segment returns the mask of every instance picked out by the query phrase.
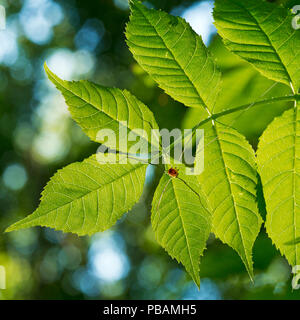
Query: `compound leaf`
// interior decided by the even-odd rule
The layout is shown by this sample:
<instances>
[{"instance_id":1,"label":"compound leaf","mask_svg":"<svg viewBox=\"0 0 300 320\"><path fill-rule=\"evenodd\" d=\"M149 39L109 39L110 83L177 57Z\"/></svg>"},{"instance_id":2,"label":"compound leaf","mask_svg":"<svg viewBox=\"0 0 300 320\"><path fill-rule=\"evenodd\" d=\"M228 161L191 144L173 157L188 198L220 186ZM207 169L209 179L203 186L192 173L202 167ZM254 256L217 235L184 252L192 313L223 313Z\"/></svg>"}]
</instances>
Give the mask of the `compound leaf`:
<instances>
[{"instance_id":1,"label":"compound leaf","mask_svg":"<svg viewBox=\"0 0 300 320\"><path fill-rule=\"evenodd\" d=\"M284 83L289 86L292 84L297 91L300 86L300 69L298 59L300 48L300 33L292 27L292 20L294 17L288 9L265 1L251 0L216 0L214 12L215 23L220 34L223 37L225 45L233 52L249 62L265 76L276 81Z\"/></svg>"},{"instance_id":2,"label":"compound leaf","mask_svg":"<svg viewBox=\"0 0 300 320\"><path fill-rule=\"evenodd\" d=\"M150 75L170 96L189 107L204 107L209 114L215 102L219 88L220 80L220 73L207 49L203 43L201 37L195 33L188 23L182 18L172 16L164 12L147 8L138 1L132 1L131 6L131 17L126 29L127 42L130 50L137 61Z\"/></svg>"},{"instance_id":3,"label":"compound leaf","mask_svg":"<svg viewBox=\"0 0 300 320\"><path fill-rule=\"evenodd\" d=\"M182 263L197 285L200 283L199 272L200 257L203 253L209 235L211 230L211 213L196 177L196 176L185 174L185 168L182 164L179 168L179 174L177 178L170 177L166 172L162 177L158 186L155 192L152 204L152 225L157 240L164 249L174 258L179 262Z\"/></svg>"},{"instance_id":4,"label":"compound leaf","mask_svg":"<svg viewBox=\"0 0 300 320\"><path fill-rule=\"evenodd\" d=\"M143 164L99 164L95 155L79 163L74 163L58 171L51 179L43 191L40 205L36 211L24 219L14 224L7 229L6 232L37 226L42 226L49 227L66 232L71 232L80 235L92 234L109 228L126 212L130 210L134 204L138 201L142 193L146 169L147 166Z\"/></svg>"},{"instance_id":5,"label":"compound leaf","mask_svg":"<svg viewBox=\"0 0 300 320\"><path fill-rule=\"evenodd\" d=\"M298 106L285 112L271 123L260 138L257 155L258 167L262 182L267 211L266 222L266 229L268 234L276 246L287 259L292 266L300 265L300 245L299 241L300 233L300 135L300 106L298 101Z\"/></svg>"},{"instance_id":6,"label":"compound leaf","mask_svg":"<svg viewBox=\"0 0 300 320\"><path fill-rule=\"evenodd\" d=\"M250 277L253 277L252 247L259 232L262 221L257 209L256 196L257 175L254 152L252 148L245 138L235 130L222 124L217 123L214 125L208 125L205 129L204 153L205 152L204 170L202 174L198 176L199 181L207 197L212 210L212 230L219 239L230 246L237 251L245 265Z\"/></svg>"}]
</instances>

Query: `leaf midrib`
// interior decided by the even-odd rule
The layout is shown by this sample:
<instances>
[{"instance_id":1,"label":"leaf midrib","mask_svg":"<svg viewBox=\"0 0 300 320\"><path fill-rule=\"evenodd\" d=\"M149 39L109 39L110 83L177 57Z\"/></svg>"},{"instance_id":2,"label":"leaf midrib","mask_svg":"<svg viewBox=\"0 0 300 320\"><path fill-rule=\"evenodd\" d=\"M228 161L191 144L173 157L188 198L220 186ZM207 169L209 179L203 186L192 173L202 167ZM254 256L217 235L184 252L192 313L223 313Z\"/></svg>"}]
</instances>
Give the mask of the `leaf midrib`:
<instances>
[{"instance_id":1,"label":"leaf midrib","mask_svg":"<svg viewBox=\"0 0 300 320\"><path fill-rule=\"evenodd\" d=\"M101 108L101 110L91 103L91 101L89 101L80 96L79 94L75 92L70 88L66 87L64 84L65 81L60 79L55 79L57 78L53 76L52 73L49 73L49 75L53 80L55 82L65 89L66 91L71 93L78 98L87 104L91 106L98 111L98 112L103 113L106 115L113 121L120 123L120 120L116 119L110 114L109 113L104 111ZM127 108L129 108L128 100L127 99L123 92L121 91L122 94L127 104ZM153 125L147 120L142 119L140 120L145 121L153 130ZM137 128L132 128L130 127L128 122L127 121L128 125L126 128L127 128L134 132L134 130ZM144 139L147 143L151 143L148 140ZM115 99L114 95L111 93L114 99ZM139 115L138 115L136 111L135 111L138 116L139 117L141 116ZM89 128L85 128L88 130L89 130ZM139 136L142 138L144 137Z\"/></svg>"},{"instance_id":2,"label":"leaf midrib","mask_svg":"<svg viewBox=\"0 0 300 320\"><path fill-rule=\"evenodd\" d=\"M176 190L174 183L174 179L177 179L175 178L171 178L173 188L176 202L178 207L179 215L183 229L185 237L185 240L187 245L189 256L190 261L192 266L193 272L195 277L197 278L197 276L198 272L194 272L196 271L194 265L191 254L191 250L189 244L187 235L183 220L182 216L181 215L181 208L177 199L176 193L175 189Z\"/></svg>"},{"instance_id":3,"label":"leaf midrib","mask_svg":"<svg viewBox=\"0 0 300 320\"><path fill-rule=\"evenodd\" d=\"M295 102L294 113L294 148L293 167L293 213L294 229L293 227L294 235L294 243L296 243L296 218L295 210L296 206L296 196L295 198L296 192L296 182L295 184L296 173L295 169L296 165L296 160L297 154L296 154L297 126L297 121L298 109L297 102ZM298 260L297 257L298 256L297 251L298 245L296 244L295 247L295 263L296 265Z\"/></svg>"},{"instance_id":4,"label":"leaf midrib","mask_svg":"<svg viewBox=\"0 0 300 320\"><path fill-rule=\"evenodd\" d=\"M129 175L136 170L141 169L141 168L146 165L140 165L140 166L118 177L117 179L102 185L98 188L91 190L80 196L76 198L75 198L59 207L48 211L43 213L42 216L45 216L51 213L52 211L60 209L68 205L73 203L75 201L82 199L88 195L93 193L96 192L98 193L101 189L119 180L122 180L125 176ZM31 223L31 222L41 218L41 216L37 217L36 217L25 223ZM39 209L35 210L38 211ZM23 220L19 221L22 222ZM22 225L21 223L20 225ZM46 198L46 195L45 196ZM29 216L28 217L29 219Z\"/></svg>"},{"instance_id":5,"label":"leaf midrib","mask_svg":"<svg viewBox=\"0 0 300 320\"><path fill-rule=\"evenodd\" d=\"M251 269L251 265L249 262L242 233L241 227L239 219L235 202L234 195L232 189L228 171L225 161L221 145L221 143L219 140L218 132L216 126L217 125L213 125L213 129L215 132L217 138L216 140L218 144L220 151L222 162L225 170L226 178L227 181L230 189L230 194L232 201L234 209L235 217L236 215L236 220L238 223L240 236L244 251L245 256L247 263L247 268L250 275L251 275L250 271Z\"/></svg>"}]
</instances>

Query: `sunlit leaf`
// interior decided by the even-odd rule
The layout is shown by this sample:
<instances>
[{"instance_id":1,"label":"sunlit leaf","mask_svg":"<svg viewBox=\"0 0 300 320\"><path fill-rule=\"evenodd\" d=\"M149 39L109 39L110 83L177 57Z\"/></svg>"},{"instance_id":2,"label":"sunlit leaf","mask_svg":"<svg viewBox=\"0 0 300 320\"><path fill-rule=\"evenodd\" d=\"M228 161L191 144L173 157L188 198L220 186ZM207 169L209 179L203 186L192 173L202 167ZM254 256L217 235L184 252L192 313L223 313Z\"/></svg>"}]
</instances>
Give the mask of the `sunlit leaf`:
<instances>
[{"instance_id":1,"label":"sunlit leaf","mask_svg":"<svg viewBox=\"0 0 300 320\"><path fill-rule=\"evenodd\" d=\"M212 222L213 226L212 229L217 237L237 251L245 265L248 272L251 277L253 276L252 247L259 232L262 220L258 212L256 200L256 193L257 177L254 153L253 149L242 135L232 128L217 123L213 126L209 125L205 128L205 154L204 171L199 177L199 181L212 208L213 217Z\"/></svg>"},{"instance_id":2,"label":"sunlit leaf","mask_svg":"<svg viewBox=\"0 0 300 320\"><path fill-rule=\"evenodd\" d=\"M116 223L116 221L138 201L142 193L147 165L141 164L134 165L130 164L98 164L95 154L82 162L74 163L58 171L50 180L42 193L41 202L37 210L26 218L14 224L7 229L6 232L37 226L49 227L66 232L71 232L80 235L92 234L100 231L104 231Z\"/></svg>"},{"instance_id":3,"label":"sunlit leaf","mask_svg":"<svg viewBox=\"0 0 300 320\"><path fill-rule=\"evenodd\" d=\"M271 79L282 82L289 86L292 84L297 91L300 86L300 69L298 56L300 51L300 33L292 27L292 22L293 16L290 10L279 5L261 0L216 0L214 12L215 23L219 33L224 39L226 46L233 52L254 65L262 74Z\"/></svg>"},{"instance_id":4,"label":"sunlit leaf","mask_svg":"<svg viewBox=\"0 0 300 320\"><path fill-rule=\"evenodd\" d=\"M138 1L131 2L131 17L126 29L127 42L131 51L138 62L151 76L159 85L163 89L172 97L177 100L190 107L203 107L209 114L215 102L220 85L220 73L210 54L202 41L201 37L195 33L188 23L184 19L172 16L162 11L151 10L147 8Z\"/></svg>"},{"instance_id":5,"label":"sunlit leaf","mask_svg":"<svg viewBox=\"0 0 300 320\"><path fill-rule=\"evenodd\" d=\"M106 146L124 152L128 151L128 148L133 145L136 141L127 141L126 145L122 139L127 134L133 132L138 139L142 139L147 146L150 146L151 133L151 129L157 129L158 127L152 112L141 102L127 90L123 90L101 86L89 81L84 80L80 81L68 81L62 80L58 77L45 65L46 72L49 78L62 93L68 106L73 119L78 123L86 134L94 141L101 143L105 143ZM116 139L116 145L99 134L101 129L110 130L115 133ZM145 134L141 135L141 130L145 130Z\"/></svg>"},{"instance_id":6,"label":"sunlit leaf","mask_svg":"<svg viewBox=\"0 0 300 320\"><path fill-rule=\"evenodd\" d=\"M178 172L178 177L171 177L167 174L168 168L162 177L158 186L155 192L152 204L152 217L151 219L156 238L161 245L173 258L182 263L197 285L200 285L199 269L200 259L206 246L206 242L210 233L211 227L211 214L204 196L201 190L196 176L185 174L185 167L181 165Z\"/></svg>"},{"instance_id":7,"label":"sunlit leaf","mask_svg":"<svg viewBox=\"0 0 300 320\"><path fill-rule=\"evenodd\" d=\"M257 152L258 168L262 181L267 210L266 225L267 232L270 237L276 246L287 259L292 266L300 264L300 245L299 241L300 233L300 105L298 101L298 107L287 111L281 116L275 119L267 128L260 139Z\"/></svg>"}]
</instances>

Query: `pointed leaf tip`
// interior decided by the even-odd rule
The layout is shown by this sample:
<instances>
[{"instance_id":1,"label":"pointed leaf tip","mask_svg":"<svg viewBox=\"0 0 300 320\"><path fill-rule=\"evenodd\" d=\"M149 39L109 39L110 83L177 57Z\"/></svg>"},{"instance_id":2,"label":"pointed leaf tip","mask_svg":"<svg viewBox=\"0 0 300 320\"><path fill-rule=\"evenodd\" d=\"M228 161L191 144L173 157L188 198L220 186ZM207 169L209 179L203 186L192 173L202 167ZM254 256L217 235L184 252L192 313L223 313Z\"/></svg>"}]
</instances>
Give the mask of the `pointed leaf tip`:
<instances>
[{"instance_id":1,"label":"pointed leaf tip","mask_svg":"<svg viewBox=\"0 0 300 320\"><path fill-rule=\"evenodd\" d=\"M174 99L189 107L194 107L203 108L210 115L216 100L220 88L221 78L221 74L208 50L204 44L201 38L184 19L168 14L165 12L148 8L138 1L134 1L131 7L131 14L126 29L127 44L135 59L139 64L164 91Z\"/></svg>"},{"instance_id":2,"label":"pointed leaf tip","mask_svg":"<svg viewBox=\"0 0 300 320\"><path fill-rule=\"evenodd\" d=\"M198 288L200 288L200 259L206 247L206 242L209 236L211 229L211 213L196 176L188 175L184 174L186 167L180 166L178 178L172 178L166 174L163 175L155 192L152 204L152 212L151 221L157 242L169 253L169 255L182 264L194 281Z\"/></svg>"},{"instance_id":3,"label":"pointed leaf tip","mask_svg":"<svg viewBox=\"0 0 300 320\"><path fill-rule=\"evenodd\" d=\"M7 228L4 232L8 232L37 226L48 227L65 232L71 232L80 236L85 235L90 235L107 229L114 225L117 221L137 203L142 193L143 189L147 165L143 164L99 164L95 154L82 162L73 163L58 171L50 180L42 193L41 202L37 210L30 215ZM112 172L108 177L107 172Z\"/></svg>"}]
</instances>

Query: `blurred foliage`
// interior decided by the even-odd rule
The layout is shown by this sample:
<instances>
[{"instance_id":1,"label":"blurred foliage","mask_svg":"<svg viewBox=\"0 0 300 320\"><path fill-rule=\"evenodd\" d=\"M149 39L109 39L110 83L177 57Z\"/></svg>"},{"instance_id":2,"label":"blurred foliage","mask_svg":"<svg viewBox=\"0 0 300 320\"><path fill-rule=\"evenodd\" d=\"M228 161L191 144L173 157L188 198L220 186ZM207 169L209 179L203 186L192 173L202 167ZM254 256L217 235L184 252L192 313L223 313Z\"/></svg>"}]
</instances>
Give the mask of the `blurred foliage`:
<instances>
[{"instance_id":1,"label":"blurred foliage","mask_svg":"<svg viewBox=\"0 0 300 320\"><path fill-rule=\"evenodd\" d=\"M45 60L55 73L66 79L87 78L104 85L128 89L153 110L160 128L190 127L201 119L202 115L196 110L188 110L162 92L134 61L125 44L124 28L128 18L128 4L126 0L67 0L63 1L41 0L0 0L7 10L7 29L0 32L0 223L0 265L6 266L7 278L7 290L0 290L0 299L228 299L300 299L300 291L291 291L291 270L263 232L259 237L254 246L255 282L251 283L239 258L233 250L211 237L201 263L201 287L200 292L180 266L156 244L150 224L151 199L161 173L161 167L149 167L144 193L140 202L110 231L97 234L90 238L64 234L49 229L37 228L6 234L2 232L8 225L32 212L38 206L41 189L57 169L75 161L80 161L95 151L97 146L89 141L70 118L63 100L46 78L42 67ZM210 47L224 75L224 86L216 106L219 110L286 93L286 88L262 77L249 65L227 52L217 35L211 42ZM259 136L273 117L279 114L289 106L279 103L254 108L243 113L220 118L222 122L235 127L246 136L255 148ZM191 0L148 0L146 4L180 15L202 2ZM262 216L265 212L263 199L258 189ZM291 7L295 2L283 0L283 4ZM197 23L207 23L198 17Z\"/></svg>"}]
</instances>

